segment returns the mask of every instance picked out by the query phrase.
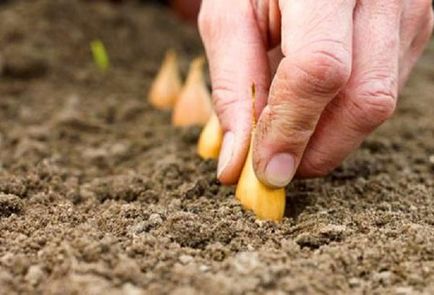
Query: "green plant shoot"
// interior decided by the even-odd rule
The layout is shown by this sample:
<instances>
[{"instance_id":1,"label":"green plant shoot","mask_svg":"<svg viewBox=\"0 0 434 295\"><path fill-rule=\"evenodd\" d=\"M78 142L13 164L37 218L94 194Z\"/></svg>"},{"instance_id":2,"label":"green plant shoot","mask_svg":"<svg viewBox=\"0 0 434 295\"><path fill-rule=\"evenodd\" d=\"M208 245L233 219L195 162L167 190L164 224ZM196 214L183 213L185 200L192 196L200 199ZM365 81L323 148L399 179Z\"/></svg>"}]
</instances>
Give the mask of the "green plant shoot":
<instances>
[{"instance_id":1,"label":"green plant shoot","mask_svg":"<svg viewBox=\"0 0 434 295\"><path fill-rule=\"evenodd\" d=\"M104 45L101 40L95 40L90 43L90 46L94 62L99 69L103 72L107 71L109 69L110 65L109 57L107 53L107 51Z\"/></svg>"}]
</instances>

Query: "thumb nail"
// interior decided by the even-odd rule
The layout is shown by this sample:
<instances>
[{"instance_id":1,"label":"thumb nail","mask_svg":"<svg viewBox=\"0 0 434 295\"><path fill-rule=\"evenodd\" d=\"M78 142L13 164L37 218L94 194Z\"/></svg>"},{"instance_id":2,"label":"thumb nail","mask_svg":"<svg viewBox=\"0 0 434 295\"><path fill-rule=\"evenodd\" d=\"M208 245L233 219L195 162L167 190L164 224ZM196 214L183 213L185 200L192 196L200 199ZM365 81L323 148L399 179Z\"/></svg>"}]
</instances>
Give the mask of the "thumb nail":
<instances>
[{"instance_id":1,"label":"thumb nail","mask_svg":"<svg viewBox=\"0 0 434 295\"><path fill-rule=\"evenodd\" d=\"M234 133L230 131L227 131L224 136L219 158L217 172L217 176L219 177L228 165L232 159L234 147Z\"/></svg>"},{"instance_id":2,"label":"thumb nail","mask_svg":"<svg viewBox=\"0 0 434 295\"><path fill-rule=\"evenodd\" d=\"M295 164L295 158L291 154L285 153L280 153L273 155L266 167L264 176L267 183L273 186L278 187L283 187L290 183L290 182L294 176L296 167Z\"/></svg>"}]
</instances>

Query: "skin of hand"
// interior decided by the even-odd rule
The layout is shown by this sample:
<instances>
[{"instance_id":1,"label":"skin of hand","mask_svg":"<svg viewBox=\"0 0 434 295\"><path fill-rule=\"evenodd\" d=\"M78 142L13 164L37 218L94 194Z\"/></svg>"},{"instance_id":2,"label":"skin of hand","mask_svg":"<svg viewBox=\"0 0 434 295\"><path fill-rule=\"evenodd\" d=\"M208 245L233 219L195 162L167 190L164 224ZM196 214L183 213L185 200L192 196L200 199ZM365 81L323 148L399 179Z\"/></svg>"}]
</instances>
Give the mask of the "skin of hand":
<instances>
[{"instance_id":1,"label":"skin of hand","mask_svg":"<svg viewBox=\"0 0 434 295\"><path fill-rule=\"evenodd\" d=\"M252 111L258 119L253 149L253 161L257 176L264 183L272 187L284 187L295 177L313 177L326 175L337 166L353 151L359 146L366 136L391 116L395 108L399 91L406 81L413 67L429 40L433 29L433 16L431 0L250 0L203 0L199 18L199 27L209 61L215 107L225 133L218 166L218 177L223 184L232 184L237 181L246 158L251 134ZM256 103L253 111L250 90L252 83L256 84Z\"/></svg>"}]
</instances>

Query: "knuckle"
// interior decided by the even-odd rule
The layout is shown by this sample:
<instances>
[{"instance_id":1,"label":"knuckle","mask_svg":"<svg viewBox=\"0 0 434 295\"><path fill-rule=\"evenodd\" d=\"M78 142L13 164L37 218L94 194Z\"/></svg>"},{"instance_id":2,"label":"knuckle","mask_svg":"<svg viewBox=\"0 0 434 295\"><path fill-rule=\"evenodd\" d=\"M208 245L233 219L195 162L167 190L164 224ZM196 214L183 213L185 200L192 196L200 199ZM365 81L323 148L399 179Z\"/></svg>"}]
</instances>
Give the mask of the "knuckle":
<instances>
[{"instance_id":1,"label":"knuckle","mask_svg":"<svg viewBox=\"0 0 434 295\"><path fill-rule=\"evenodd\" d=\"M396 92L395 87L385 86L383 85L391 83L371 83L371 84L363 86L356 92L351 100L351 106L350 110L353 118L358 129L365 132L369 132L380 125L392 116L396 106L397 95Z\"/></svg>"},{"instance_id":2,"label":"knuckle","mask_svg":"<svg viewBox=\"0 0 434 295\"><path fill-rule=\"evenodd\" d=\"M373 122L378 125L382 123L389 118L390 118L394 111L395 107L395 102L396 98L394 96L391 92L386 92L377 90L366 94L367 95L361 95L365 97L364 101L362 105L362 113L366 114L368 119L371 118Z\"/></svg>"},{"instance_id":3,"label":"knuckle","mask_svg":"<svg viewBox=\"0 0 434 295\"><path fill-rule=\"evenodd\" d=\"M215 107L216 112L221 116L225 116L226 113L230 113L234 111L234 110L238 112L247 109L250 105L249 101L245 99L241 99L233 89L230 82L225 80L215 81L213 88L212 95L213 103Z\"/></svg>"},{"instance_id":4,"label":"knuckle","mask_svg":"<svg viewBox=\"0 0 434 295\"><path fill-rule=\"evenodd\" d=\"M351 72L351 66L349 53L344 50L338 50L334 49L330 50L324 49L320 49L310 52L306 57L302 58L297 57L292 60L291 65L288 65L292 71L296 68L295 81L308 92L320 95L327 95L336 93L343 88L349 79Z\"/></svg>"},{"instance_id":5,"label":"knuckle","mask_svg":"<svg viewBox=\"0 0 434 295\"><path fill-rule=\"evenodd\" d=\"M272 139L273 144L283 144L288 150L295 151L306 144L313 133L315 128L315 121L308 112L299 110L298 113L304 115L298 115L293 113L293 108L285 103L273 105L268 105L261 116L261 121L266 123L266 133L272 136L273 140Z\"/></svg>"}]
</instances>

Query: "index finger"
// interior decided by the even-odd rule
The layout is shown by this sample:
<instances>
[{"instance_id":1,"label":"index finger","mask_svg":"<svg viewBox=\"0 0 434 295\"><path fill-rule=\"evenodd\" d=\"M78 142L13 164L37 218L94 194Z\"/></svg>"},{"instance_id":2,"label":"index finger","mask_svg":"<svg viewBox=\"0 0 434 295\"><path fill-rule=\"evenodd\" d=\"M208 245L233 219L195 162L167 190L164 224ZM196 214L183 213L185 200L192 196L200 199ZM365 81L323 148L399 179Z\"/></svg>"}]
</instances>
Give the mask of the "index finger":
<instances>
[{"instance_id":1,"label":"index finger","mask_svg":"<svg viewBox=\"0 0 434 295\"><path fill-rule=\"evenodd\" d=\"M355 0L341 0L337 1L321 0L306 0L302 1L280 1L280 6L282 18L282 50L284 57L279 65L271 86L269 100L259 119L255 138L253 155L256 173L259 179L267 185L275 187L282 187L288 184L294 176L308 142L314 131L321 114L326 106L346 84L351 74L353 14Z\"/></svg>"},{"instance_id":2,"label":"index finger","mask_svg":"<svg viewBox=\"0 0 434 295\"><path fill-rule=\"evenodd\" d=\"M258 89L257 112L262 109L266 101L270 79L268 60L265 44L256 21L254 8L248 0L237 1L227 0L204 0L199 17L199 27L209 61L213 96L216 111L224 131L224 137L218 165L218 177L222 183L231 184L237 181L246 157L250 140L250 135L253 110L250 95L250 85L254 82Z\"/></svg>"}]
</instances>

